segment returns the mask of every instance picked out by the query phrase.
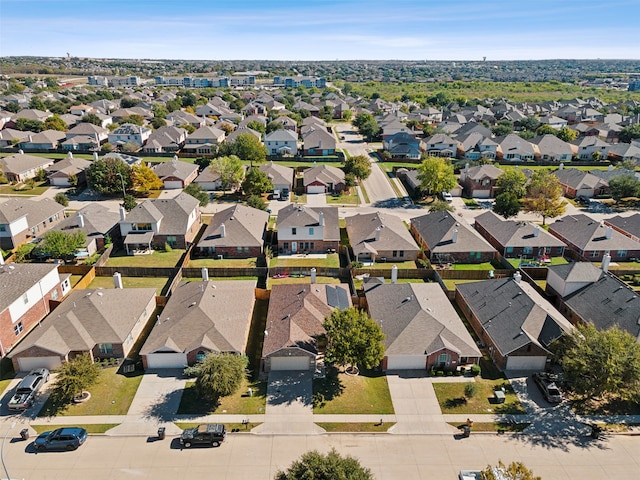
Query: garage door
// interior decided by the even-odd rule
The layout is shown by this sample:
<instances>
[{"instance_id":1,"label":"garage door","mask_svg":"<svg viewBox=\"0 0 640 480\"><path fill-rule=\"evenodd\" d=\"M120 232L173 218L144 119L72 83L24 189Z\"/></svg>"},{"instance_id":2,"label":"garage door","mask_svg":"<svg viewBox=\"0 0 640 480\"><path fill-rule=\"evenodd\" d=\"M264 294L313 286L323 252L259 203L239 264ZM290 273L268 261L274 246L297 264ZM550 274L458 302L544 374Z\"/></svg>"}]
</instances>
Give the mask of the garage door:
<instances>
[{"instance_id":1,"label":"garage door","mask_svg":"<svg viewBox=\"0 0 640 480\"><path fill-rule=\"evenodd\" d=\"M147 360L147 368L184 368L187 364L187 358L185 353L156 353L154 354L150 354L146 356Z\"/></svg>"},{"instance_id":2,"label":"garage door","mask_svg":"<svg viewBox=\"0 0 640 480\"><path fill-rule=\"evenodd\" d=\"M546 365L546 357L542 356L511 356L507 358L506 370L522 370L537 371L544 370Z\"/></svg>"},{"instance_id":3,"label":"garage door","mask_svg":"<svg viewBox=\"0 0 640 480\"><path fill-rule=\"evenodd\" d=\"M164 182L164 188L167 189L181 189L182 187L182 182L180 181L168 181Z\"/></svg>"},{"instance_id":4,"label":"garage door","mask_svg":"<svg viewBox=\"0 0 640 480\"><path fill-rule=\"evenodd\" d=\"M307 193L312 194L321 193L325 193L325 186L311 185L307 187Z\"/></svg>"},{"instance_id":5,"label":"garage door","mask_svg":"<svg viewBox=\"0 0 640 480\"><path fill-rule=\"evenodd\" d=\"M426 367L426 355L394 355L388 357L387 370L400 370L409 369L413 370L420 369L424 370Z\"/></svg>"},{"instance_id":6,"label":"garage door","mask_svg":"<svg viewBox=\"0 0 640 480\"><path fill-rule=\"evenodd\" d=\"M281 371L284 370L309 370L310 362L309 357L301 356L303 357L271 357L271 370Z\"/></svg>"},{"instance_id":7,"label":"garage door","mask_svg":"<svg viewBox=\"0 0 640 480\"><path fill-rule=\"evenodd\" d=\"M61 361L60 357L54 356L48 357L29 357L19 358L18 361L19 371L30 371L34 369L41 368L46 368L52 370L60 366L61 365Z\"/></svg>"}]
</instances>

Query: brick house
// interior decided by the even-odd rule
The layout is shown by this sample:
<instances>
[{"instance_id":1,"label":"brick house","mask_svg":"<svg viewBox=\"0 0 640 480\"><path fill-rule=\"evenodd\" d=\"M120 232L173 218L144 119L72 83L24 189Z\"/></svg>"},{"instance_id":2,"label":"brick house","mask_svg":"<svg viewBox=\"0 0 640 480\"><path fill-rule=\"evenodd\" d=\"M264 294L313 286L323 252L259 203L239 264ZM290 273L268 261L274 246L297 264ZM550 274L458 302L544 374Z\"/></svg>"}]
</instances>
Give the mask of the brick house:
<instances>
[{"instance_id":1,"label":"brick house","mask_svg":"<svg viewBox=\"0 0 640 480\"><path fill-rule=\"evenodd\" d=\"M340 234L339 230L338 209L334 207L322 207L312 208L294 204L290 204L279 211L277 220L278 242L278 252L282 254L311 253L325 253L330 250L337 250L339 246Z\"/></svg>"}]
</instances>

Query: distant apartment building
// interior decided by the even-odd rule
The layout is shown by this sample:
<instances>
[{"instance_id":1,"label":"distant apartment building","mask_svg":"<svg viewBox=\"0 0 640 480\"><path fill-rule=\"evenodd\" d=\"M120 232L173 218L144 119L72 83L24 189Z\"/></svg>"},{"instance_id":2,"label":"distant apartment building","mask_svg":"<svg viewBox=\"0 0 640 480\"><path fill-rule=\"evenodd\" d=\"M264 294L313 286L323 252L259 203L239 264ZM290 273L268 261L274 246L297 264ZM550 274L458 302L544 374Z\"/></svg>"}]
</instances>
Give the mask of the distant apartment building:
<instances>
[{"instance_id":1,"label":"distant apartment building","mask_svg":"<svg viewBox=\"0 0 640 480\"><path fill-rule=\"evenodd\" d=\"M173 77L158 76L154 77L155 85L160 86L175 86L187 88L208 88L227 87L251 85L255 85L255 76L227 77L214 77L210 78L189 76L181 77Z\"/></svg>"},{"instance_id":2,"label":"distant apartment building","mask_svg":"<svg viewBox=\"0 0 640 480\"><path fill-rule=\"evenodd\" d=\"M630 81L628 87L628 91L640 91L640 80L636 80L634 81Z\"/></svg>"},{"instance_id":3,"label":"distant apartment building","mask_svg":"<svg viewBox=\"0 0 640 480\"><path fill-rule=\"evenodd\" d=\"M141 84L141 78L136 76L130 76L126 77L118 76L88 76L88 84L94 86L122 87L131 86L137 86Z\"/></svg>"},{"instance_id":4,"label":"distant apartment building","mask_svg":"<svg viewBox=\"0 0 640 480\"><path fill-rule=\"evenodd\" d=\"M303 76L297 77L285 77L275 76L273 82L273 86L282 86L286 88L296 88L302 86L309 88L315 87L322 88L326 88L326 79L322 77Z\"/></svg>"}]
</instances>

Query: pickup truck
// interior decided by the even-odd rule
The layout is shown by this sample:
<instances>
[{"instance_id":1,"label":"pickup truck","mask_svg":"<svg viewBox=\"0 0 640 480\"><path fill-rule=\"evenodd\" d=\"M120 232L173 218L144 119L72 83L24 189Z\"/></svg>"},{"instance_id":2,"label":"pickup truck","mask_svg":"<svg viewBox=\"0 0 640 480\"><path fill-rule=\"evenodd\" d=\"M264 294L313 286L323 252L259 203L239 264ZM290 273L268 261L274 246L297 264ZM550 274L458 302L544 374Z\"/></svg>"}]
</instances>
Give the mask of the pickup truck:
<instances>
[{"instance_id":1,"label":"pickup truck","mask_svg":"<svg viewBox=\"0 0 640 480\"><path fill-rule=\"evenodd\" d=\"M49 372L46 368L41 368L32 371L22 379L18 386L14 395L12 396L7 405L10 410L23 410L30 407L32 405L36 395L44 383L48 382Z\"/></svg>"},{"instance_id":2,"label":"pickup truck","mask_svg":"<svg viewBox=\"0 0 640 480\"><path fill-rule=\"evenodd\" d=\"M533 379L536 384L543 394L546 400L551 403L559 403L563 401L563 397L556 383L558 376L545 372L533 373Z\"/></svg>"}]
</instances>

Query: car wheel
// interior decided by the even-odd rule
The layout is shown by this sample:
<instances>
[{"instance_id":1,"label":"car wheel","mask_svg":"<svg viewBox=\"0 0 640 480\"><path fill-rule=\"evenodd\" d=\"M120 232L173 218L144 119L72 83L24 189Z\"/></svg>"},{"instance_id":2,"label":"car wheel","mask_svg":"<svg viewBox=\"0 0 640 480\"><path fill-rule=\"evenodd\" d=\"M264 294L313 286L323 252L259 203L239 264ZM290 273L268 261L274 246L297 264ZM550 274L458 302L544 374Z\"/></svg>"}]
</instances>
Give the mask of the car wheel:
<instances>
[{"instance_id":1,"label":"car wheel","mask_svg":"<svg viewBox=\"0 0 640 480\"><path fill-rule=\"evenodd\" d=\"M185 442L184 445L184 447L189 448L191 447L191 442Z\"/></svg>"},{"instance_id":2,"label":"car wheel","mask_svg":"<svg viewBox=\"0 0 640 480\"><path fill-rule=\"evenodd\" d=\"M45 446L44 445L40 445L36 447L36 450L39 452L45 452L46 450Z\"/></svg>"},{"instance_id":3,"label":"car wheel","mask_svg":"<svg viewBox=\"0 0 640 480\"><path fill-rule=\"evenodd\" d=\"M220 444L220 442L218 441L212 441L212 446L214 447L218 447Z\"/></svg>"},{"instance_id":4,"label":"car wheel","mask_svg":"<svg viewBox=\"0 0 640 480\"><path fill-rule=\"evenodd\" d=\"M70 444L68 446L67 444L66 450L68 451L72 451L76 449L76 447L74 445Z\"/></svg>"}]
</instances>

